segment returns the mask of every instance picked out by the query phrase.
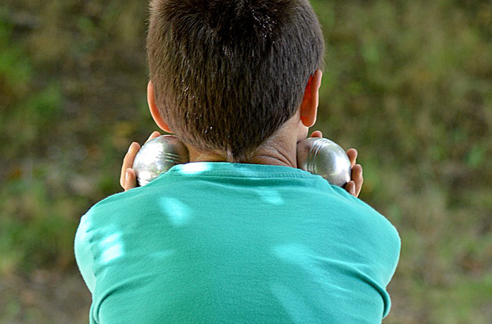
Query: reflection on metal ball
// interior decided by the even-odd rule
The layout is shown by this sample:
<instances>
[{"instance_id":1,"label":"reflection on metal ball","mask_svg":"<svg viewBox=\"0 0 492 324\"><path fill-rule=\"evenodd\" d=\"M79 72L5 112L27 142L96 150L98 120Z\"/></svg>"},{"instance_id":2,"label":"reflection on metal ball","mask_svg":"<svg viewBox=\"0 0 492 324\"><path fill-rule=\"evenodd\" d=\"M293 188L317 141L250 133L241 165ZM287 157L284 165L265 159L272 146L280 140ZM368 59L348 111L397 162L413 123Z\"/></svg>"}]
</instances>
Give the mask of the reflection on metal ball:
<instances>
[{"instance_id":1,"label":"reflection on metal ball","mask_svg":"<svg viewBox=\"0 0 492 324\"><path fill-rule=\"evenodd\" d=\"M329 182L334 185L342 187L349 181L351 180L351 166L350 161L345 151L336 143L326 138L308 138L297 143L297 156L298 168L321 176Z\"/></svg>"},{"instance_id":2,"label":"reflection on metal ball","mask_svg":"<svg viewBox=\"0 0 492 324\"><path fill-rule=\"evenodd\" d=\"M160 174L165 172L175 165L188 162L189 158L187 149L183 143L174 136L170 135L163 135L145 143L136 155L133 166L139 186L143 186L159 176Z\"/></svg>"}]
</instances>

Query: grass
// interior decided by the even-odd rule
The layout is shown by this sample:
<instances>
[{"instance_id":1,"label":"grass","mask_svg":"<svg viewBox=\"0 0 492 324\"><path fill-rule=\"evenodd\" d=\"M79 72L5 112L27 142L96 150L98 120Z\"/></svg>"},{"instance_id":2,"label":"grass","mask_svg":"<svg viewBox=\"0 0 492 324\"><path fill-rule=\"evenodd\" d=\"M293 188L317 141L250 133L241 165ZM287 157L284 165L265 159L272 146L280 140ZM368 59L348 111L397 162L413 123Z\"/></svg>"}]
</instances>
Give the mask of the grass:
<instances>
[{"instance_id":1,"label":"grass","mask_svg":"<svg viewBox=\"0 0 492 324\"><path fill-rule=\"evenodd\" d=\"M393 299L393 308L385 323L430 324L491 323L492 314L486 306L492 304L492 205L490 185L492 178L492 7L486 1L472 0L331 2L319 0L312 2L324 27L327 46L318 128L346 148L357 147L365 178L362 197L391 220L399 230L403 243L400 265L389 288ZM0 293L0 323L63 323L72 311L69 305L61 312L42 304L28 304L40 271L54 277L38 287L63 295L63 290L49 285L57 280L71 282L70 294L85 288L76 273L71 243L79 217L95 202L119 190L118 176L121 159L132 140L143 141L155 127L150 120L145 104L146 71L144 45L146 7L141 4L97 0L83 3L72 0L44 2L21 0L8 0L0 12L0 182ZM53 295L47 299L59 305L62 299Z\"/></svg>"}]
</instances>

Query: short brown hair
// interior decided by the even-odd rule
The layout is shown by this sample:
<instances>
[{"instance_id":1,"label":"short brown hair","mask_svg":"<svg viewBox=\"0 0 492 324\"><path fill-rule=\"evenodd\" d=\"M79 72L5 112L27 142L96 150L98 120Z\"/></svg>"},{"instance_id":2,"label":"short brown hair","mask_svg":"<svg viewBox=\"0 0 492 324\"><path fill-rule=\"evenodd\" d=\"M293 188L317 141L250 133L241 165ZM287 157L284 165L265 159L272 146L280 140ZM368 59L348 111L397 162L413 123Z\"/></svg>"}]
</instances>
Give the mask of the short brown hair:
<instances>
[{"instance_id":1,"label":"short brown hair","mask_svg":"<svg viewBox=\"0 0 492 324\"><path fill-rule=\"evenodd\" d=\"M249 155L296 113L301 103L305 87L311 75L322 67L324 47L320 24L307 0L153 0L151 4L150 21L147 42L147 51L150 74L156 96L156 103L171 129L181 140L194 146L199 150L226 153L230 160L236 162L247 160Z\"/></svg>"}]
</instances>

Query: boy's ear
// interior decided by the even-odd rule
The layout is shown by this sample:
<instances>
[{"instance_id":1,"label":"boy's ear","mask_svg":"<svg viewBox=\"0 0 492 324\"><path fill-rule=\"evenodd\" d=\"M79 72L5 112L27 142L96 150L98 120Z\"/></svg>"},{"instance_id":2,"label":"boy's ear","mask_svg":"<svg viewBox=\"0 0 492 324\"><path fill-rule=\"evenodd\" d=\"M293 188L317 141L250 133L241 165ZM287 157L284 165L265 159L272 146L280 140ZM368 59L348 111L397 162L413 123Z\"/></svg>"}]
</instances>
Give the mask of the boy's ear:
<instances>
[{"instance_id":1,"label":"boy's ear","mask_svg":"<svg viewBox=\"0 0 492 324\"><path fill-rule=\"evenodd\" d=\"M152 81L149 81L147 88L147 99L150 112L154 121L155 121L159 128L168 133L172 133L172 131L168 125L167 124L160 112L156 104L154 88Z\"/></svg>"},{"instance_id":2,"label":"boy's ear","mask_svg":"<svg viewBox=\"0 0 492 324\"><path fill-rule=\"evenodd\" d=\"M319 104L319 89L321 85L322 74L321 70L316 70L314 74L310 77L306 86L303 99L301 104L300 111L300 116L302 124L307 127L310 127L314 125L316 121L318 104Z\"/></svg>"}]
</instances>

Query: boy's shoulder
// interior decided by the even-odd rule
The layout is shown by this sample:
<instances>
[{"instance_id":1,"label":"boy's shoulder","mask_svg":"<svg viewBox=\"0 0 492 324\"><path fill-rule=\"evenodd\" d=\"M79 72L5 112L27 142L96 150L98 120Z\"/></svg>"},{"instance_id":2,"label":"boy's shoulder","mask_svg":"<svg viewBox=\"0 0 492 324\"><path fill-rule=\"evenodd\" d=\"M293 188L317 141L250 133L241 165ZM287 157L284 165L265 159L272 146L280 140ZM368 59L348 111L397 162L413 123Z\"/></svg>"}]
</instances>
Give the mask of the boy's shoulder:
<instances>
[{"instance_id":1,"label":"boy's shoulder","mask_svg":"<svg viewBox=\"0 0 492 324\"><path fill-rule=\"evenodd\" d=\"M113 194L101 200L93 205L82 217L83 219L98 223L114 219L114 218L123 217L127 214L134 213L145 208L148 202L143 191L143 187L138 187L133 189L126 191Z\"/></svg>"}]
</instances>

